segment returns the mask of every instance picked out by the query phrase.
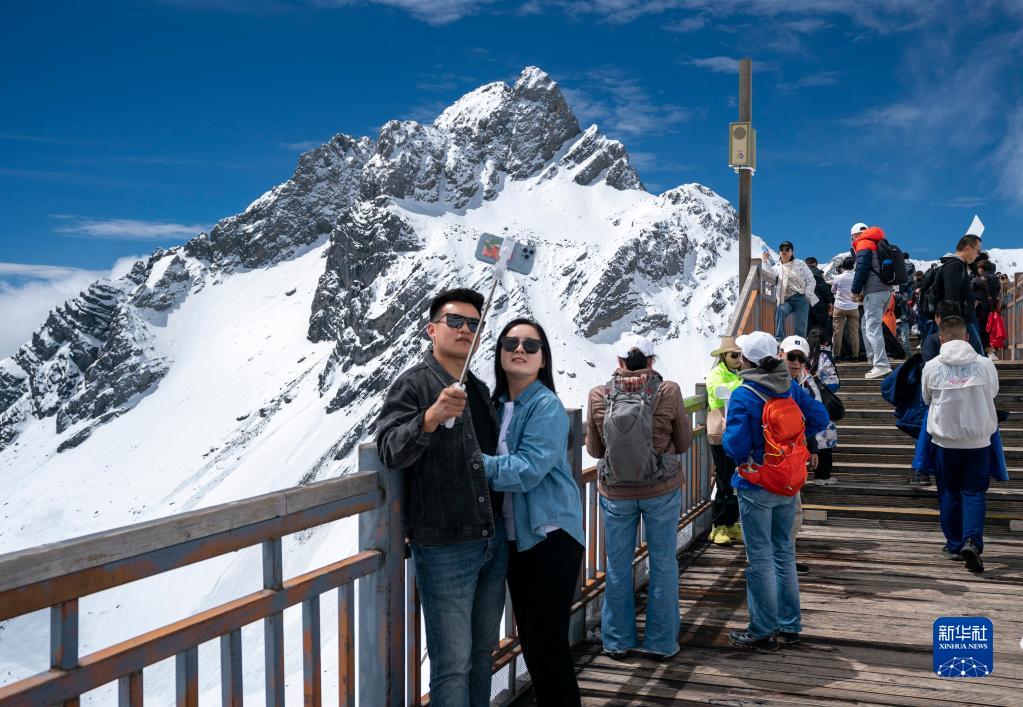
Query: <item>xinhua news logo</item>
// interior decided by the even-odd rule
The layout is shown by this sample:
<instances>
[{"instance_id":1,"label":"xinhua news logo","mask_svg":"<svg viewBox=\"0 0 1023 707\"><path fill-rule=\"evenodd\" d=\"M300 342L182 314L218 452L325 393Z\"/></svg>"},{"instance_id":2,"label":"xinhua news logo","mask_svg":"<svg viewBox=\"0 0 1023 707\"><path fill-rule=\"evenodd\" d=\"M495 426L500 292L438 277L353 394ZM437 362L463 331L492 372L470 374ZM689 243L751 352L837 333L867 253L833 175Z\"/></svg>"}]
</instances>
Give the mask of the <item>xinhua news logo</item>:
<instances>
[{"instance_id":1,"label":"xinhua news logo","mask_svg":"<svg viewBox=\"0 0 1023 707\"><path fill-rule=\"evenodd\" d=\"M933 667L936 674L943 678L981 678L990 675L994 669L994 638L993 625L990 619L982 617L943 617L936 620L933 625Z\"/></svg>"}]
</instances>

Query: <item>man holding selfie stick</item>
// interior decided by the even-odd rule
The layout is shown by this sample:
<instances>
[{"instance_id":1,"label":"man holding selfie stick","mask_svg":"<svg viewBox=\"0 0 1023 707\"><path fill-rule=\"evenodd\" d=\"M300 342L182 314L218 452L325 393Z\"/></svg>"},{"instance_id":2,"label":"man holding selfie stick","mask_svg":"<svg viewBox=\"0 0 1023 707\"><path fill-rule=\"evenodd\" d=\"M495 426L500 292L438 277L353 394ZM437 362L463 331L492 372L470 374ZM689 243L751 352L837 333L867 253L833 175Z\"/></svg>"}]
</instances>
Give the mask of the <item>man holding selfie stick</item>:
<instances>
[{"instance_id":1,"label":"man holding selfie stick","mask_svg":"<svg viewBox=\"0 0 1023 707\"><path fill-rule=\"evenodd\" d=\"M487 707L491 700L492 650L497 647L504 604L509 545L504 522L494 522L503 501L501 493L489 490L482 454L493 455L497 452L498 424L487 386L468 370L497 284L512 256L516 242L485 234L476 257L495 264L494 284L485 304L483 294L467 288L444 291L431 301L427 331L432 343L421 362L401 374L391 387L378 417L376 442L380 459L388 468L404 470L406 523L422 606L430 665L430 703L449 707ZM536 250L527 249L530 259Z\"/></svg>"}]
</instances>

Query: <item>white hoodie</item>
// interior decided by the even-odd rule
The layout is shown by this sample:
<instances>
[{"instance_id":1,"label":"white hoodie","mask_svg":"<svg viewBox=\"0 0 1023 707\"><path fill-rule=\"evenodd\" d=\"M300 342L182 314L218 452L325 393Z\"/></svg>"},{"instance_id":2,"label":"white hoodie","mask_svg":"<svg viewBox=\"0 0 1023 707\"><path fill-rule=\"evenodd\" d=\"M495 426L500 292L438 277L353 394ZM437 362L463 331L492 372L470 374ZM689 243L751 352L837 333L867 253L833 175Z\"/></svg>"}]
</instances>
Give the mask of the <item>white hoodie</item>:
<instances>
[{"instance_id":1,"label":"white hoodie","mask_svg":"<svg viewBox=\"0 0 1023 707\"><path fill-rule=\"evenodd\" d=\"M986 357L979 355L967 341L955 340L942 344L939 355L924 366L922 377L922 398L929 407L927 430L936 445L944 448L971 449L987 447L998 426L994 402L999 389L997 373L994 363Z\"/></svg>"}]
</instances>

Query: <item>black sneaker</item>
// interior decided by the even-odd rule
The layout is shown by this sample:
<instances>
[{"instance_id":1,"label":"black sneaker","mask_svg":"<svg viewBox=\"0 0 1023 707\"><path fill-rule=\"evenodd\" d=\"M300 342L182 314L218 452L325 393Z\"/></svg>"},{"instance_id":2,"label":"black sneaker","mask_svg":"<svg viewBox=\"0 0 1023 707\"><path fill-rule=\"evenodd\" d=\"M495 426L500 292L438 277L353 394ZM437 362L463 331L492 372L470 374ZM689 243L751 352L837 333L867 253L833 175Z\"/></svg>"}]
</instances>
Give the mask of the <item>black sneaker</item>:
<instances>
[{"instance_id":1,"label":"black sneaker","mask_svg":"<svg viewBox=\"0 0 1023 707\"><path fill-rule=\"evenodd\" d=\"M605 649L601 650L601 655L608 657L614 660L624 660L627 656L627 651L613 651Z\"/></svg>"},{"instance_id":2,"label":"black sneaker","mask_svg":"<svg viewBox=\"0 0 1023 707\"><path fill-rule=\"evenodd\" d=\"M942 549L942 555L947 559L957 561L962 561L964 558L960 554L952 552L946 544Z\"/></svg>"},{"instance_id":3,"label":"black sneaker","mask_svg":"<svg viewBox=\"0 0 1023 707\"><path fill-rule=\"evenodd\" d=\"M797 575L807 575L810 573L810 569L809 565L802 563L795 563Z\"/></svg>"},{"instance_id":4,"label":"black sneaker","mask_svg":"<svg viewBox=\"0 0 1023 707\"><path fill-rule=\"evenodd\" d=\"M968 570L979 573L984 571L984 566L981 557L981 552L976 545L971 539L967 539L960 552L963 559Z\"/></svg>"},{"instance_id":5,"label":"black sneaker","mask_svg":"<svg viewBox=\"0 0 1023 707\"><path fill-rule=\"evenodd\" d=\"M801 642L800 634L797 632L789 632L778 630L775 635L778 642L782 644L791 645L797 644Z\"/></svg>"},{"instance_id":6,"label":"black sneaker","mask_svg":"<svg viewBox=\"0 0 1023 707\"><path fill-rule=\"evenodd\" d=\"M740 631L736 630L729 633L729 640L731 644L741 648L756 649L771 651L777 650L779 646L777 639L772 635L762 638L756 638L748 631Z\"/></svg>"}]
</instances>

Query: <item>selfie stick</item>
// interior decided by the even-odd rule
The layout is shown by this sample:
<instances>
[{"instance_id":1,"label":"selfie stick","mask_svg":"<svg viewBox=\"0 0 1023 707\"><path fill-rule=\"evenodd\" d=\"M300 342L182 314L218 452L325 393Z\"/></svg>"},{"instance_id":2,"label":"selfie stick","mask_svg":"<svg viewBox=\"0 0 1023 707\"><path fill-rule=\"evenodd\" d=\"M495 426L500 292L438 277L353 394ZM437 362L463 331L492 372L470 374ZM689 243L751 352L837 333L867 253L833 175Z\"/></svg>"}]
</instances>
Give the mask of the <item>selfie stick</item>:
<instances>
[{"instance_id":1,"label":"selfie stick","mask_svg":"<svg viewBox=\"0 0 1023 707\"><path fill-rule=\"evenodd\" d=\"M494 270L494 278L491 289L484 305L479 324L473 338L469 353L467 357L457 384L459 390L464 390L464 385L468 372L471 360L484 326L485 319L488 313L498 284L506 270L516 246L516 240L507 237L503 242ZM456 418L450 418L444 422L445 429L452 429Z\"/></svg>"}]
</instances>

